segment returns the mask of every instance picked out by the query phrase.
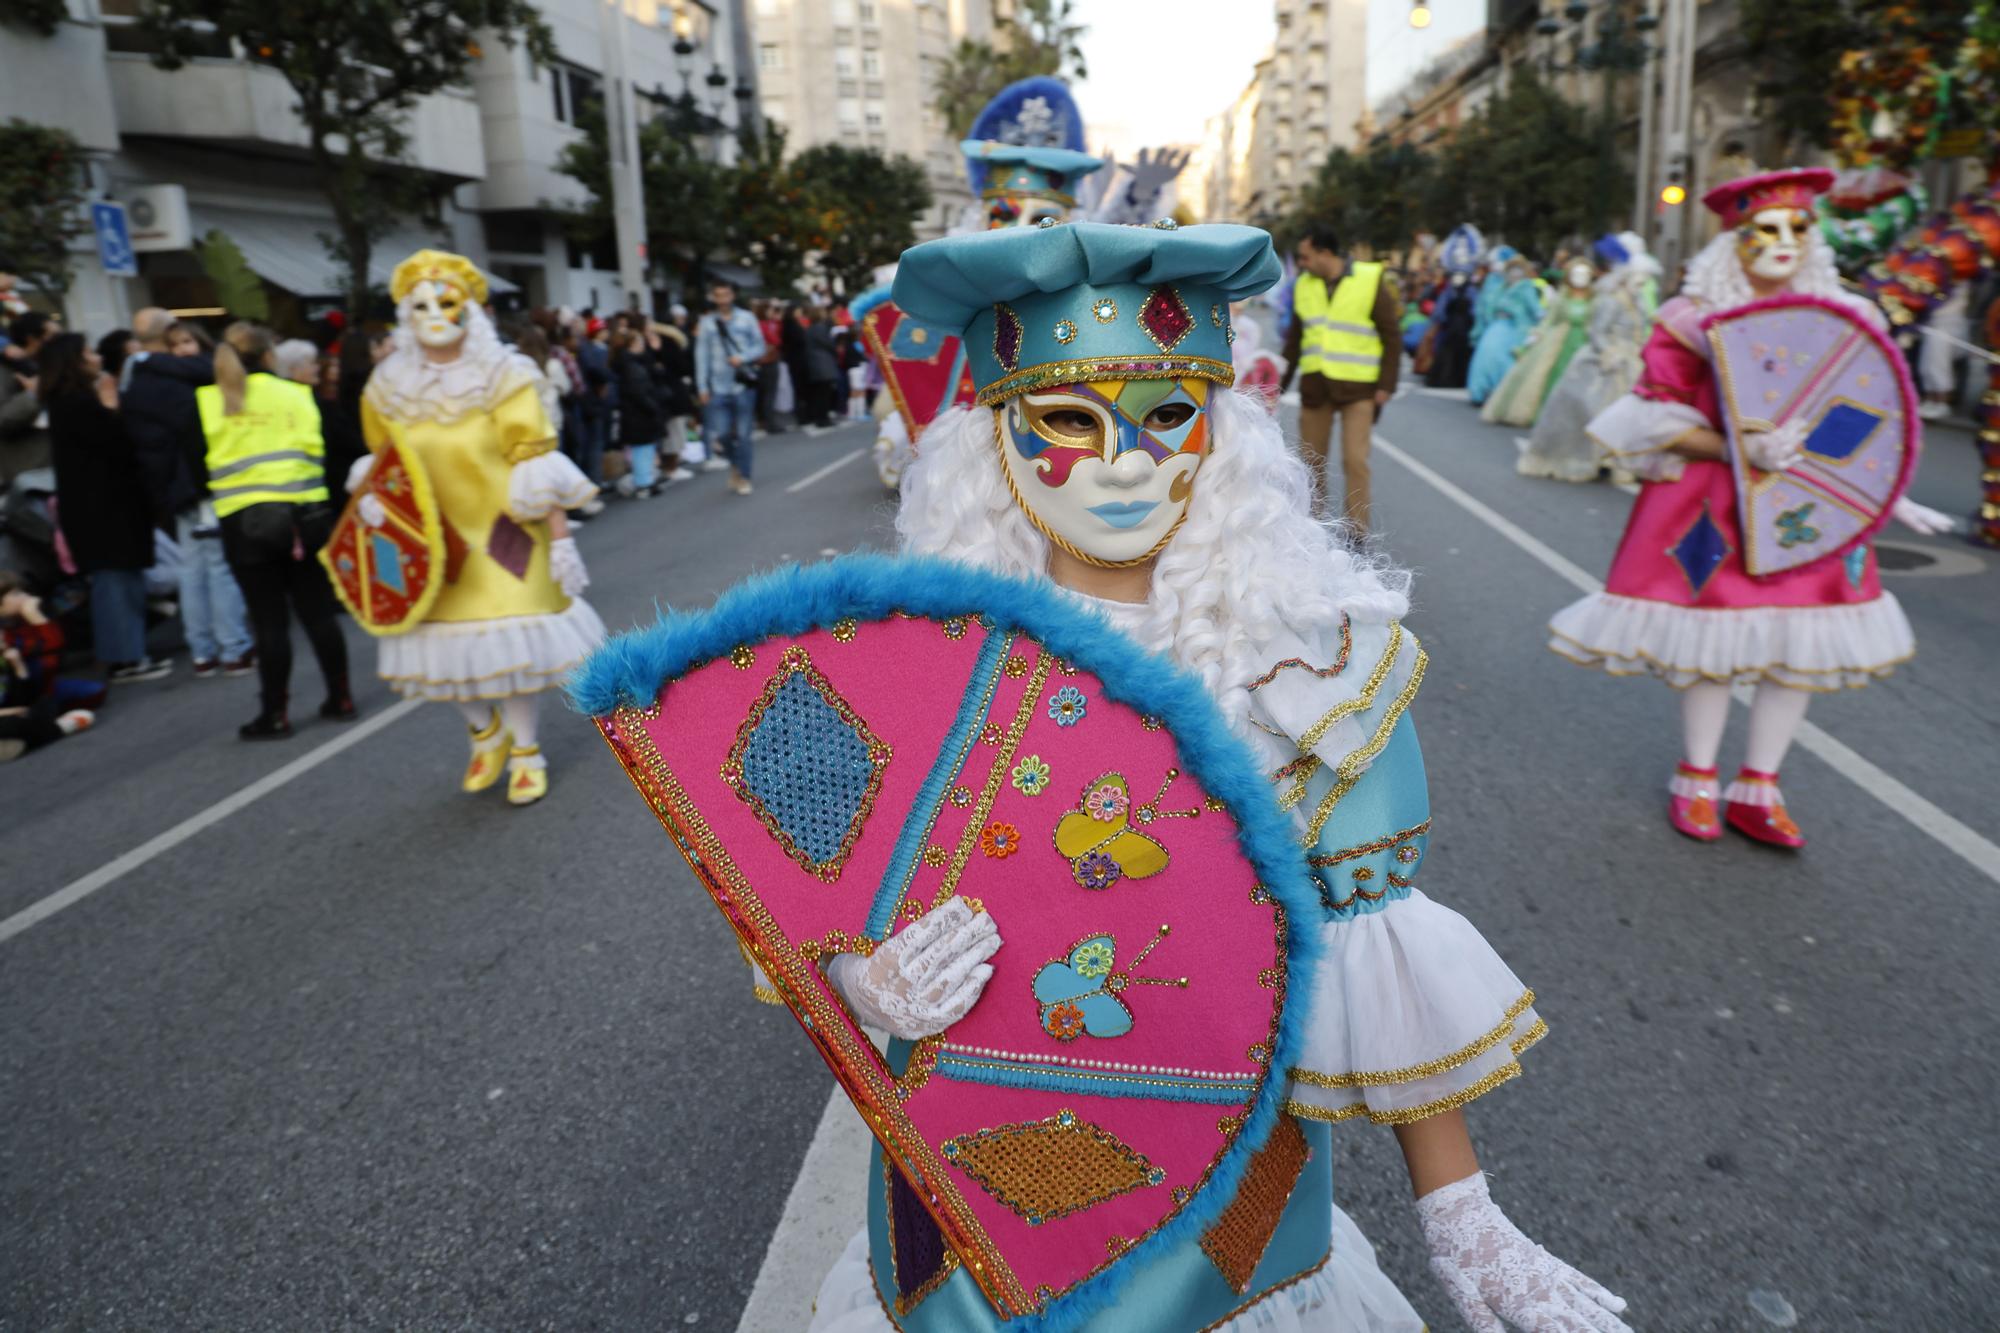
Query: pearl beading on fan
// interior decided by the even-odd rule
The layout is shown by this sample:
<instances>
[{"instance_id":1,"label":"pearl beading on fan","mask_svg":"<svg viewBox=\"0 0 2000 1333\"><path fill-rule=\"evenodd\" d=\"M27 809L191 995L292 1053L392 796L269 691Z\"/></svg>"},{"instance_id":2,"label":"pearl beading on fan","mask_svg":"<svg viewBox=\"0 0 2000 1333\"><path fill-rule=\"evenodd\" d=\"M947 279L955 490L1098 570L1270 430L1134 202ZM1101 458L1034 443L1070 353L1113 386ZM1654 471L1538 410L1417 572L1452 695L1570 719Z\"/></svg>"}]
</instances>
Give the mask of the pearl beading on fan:
<instances>
[{"instance_id":1,"label":"pearl beading on fan","mask_svg":"<svg viewBox=\"0 0 2000 1333\"><path fill-rule=\"evenodd\" d=\"M1133 1063L1063 1057L1045 1054L1007 1051L997 1049L947 1043L943 1049L951 1053L1031 1063L1039 1063L1077 1068L1089 1068L1121 1073L1163 1075L1196 1079L1239 1080L1244 1076L1239 1073L1200 1070L1191 1068L1156 1066Z\"/></svg>"}]
</instances>

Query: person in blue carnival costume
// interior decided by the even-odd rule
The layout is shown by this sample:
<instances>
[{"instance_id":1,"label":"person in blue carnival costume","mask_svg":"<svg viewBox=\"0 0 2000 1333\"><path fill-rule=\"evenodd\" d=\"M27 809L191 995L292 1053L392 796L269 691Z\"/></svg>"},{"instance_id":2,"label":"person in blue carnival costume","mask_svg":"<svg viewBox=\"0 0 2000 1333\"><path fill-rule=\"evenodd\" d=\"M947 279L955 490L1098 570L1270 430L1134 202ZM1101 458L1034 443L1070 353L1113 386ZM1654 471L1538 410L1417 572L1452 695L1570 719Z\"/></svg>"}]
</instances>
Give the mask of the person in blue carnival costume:
<instances>
[{"instance_id":1,"label":"person in blue carnival costume","mask_svg":"<svg viewBox=\"0 0 2000 1333\"><path fill-rule=\"evenodd\" d=\"M1476 322L1478 288L1473 279L1485 243L1479 231L1469 224L1462 224L1448 236L1439 254L1448 277L1431 313L1428 365L1424 370L1426 386L1434 388L1464 388L1471 356L1473 326ZM1419 363L1425 360L1420 348Z\"/></svg>"},{"instance_id":2,"label":"person in blue carnival costume","mask_svg":"<svg viewBox=\"0 0 2000 1333\"><path fill-rule=\"evenodd\" d=\"M1628 1332L1620 1300L1522 1235L1490 1198L1460 1108L1521 1072L1517 1057L1545 1033L1530 993L1467 922L1414 887L1432 829L1425 770L1409 706L1425 675L1427 655L1402 625L1408 579L1355 553L1311 513L1311 477L1262 403L1232 391L1230 304L1268 289L1280 272L1268 235L1253 227L1071 224L944 238L904 254L893 297L911 315L959 333L970 354L978 401L935 420L907 477L897 522L901 549L1052 584L1199 679L1273 781L1321 895L1318 920L1292 920L1292 932L1319 931L1320 962L1301 986L1311 1015L1283 1105L1313 1150L1304 1175L1280 1210L1247 1292L1231 1287L1194 1237L1146 1255L1115 1303L1088 1312L1088 1333L1418 1332L1423 1321L1375 1264L1371 1245L1332 1201L1332 1124L1357 1119L1393 1126L1406 1156L1433 1273L1472 1328ZM913 1292L898 1285L880 1150L868 1174L869 1218L820 1287L812 1333L938 1333L1000 1328L997 1316L963 1266ZM945 1030L976 1006L1004 920L983 929L943 922L931 957L892 947L834 961L827 974L859 1018L905 1043Z\"/></svg>"},{"instance_id":3,"label":"person in blue carnival costume","mask_svg":"<svg viewBox=\"0 0 2000 1333\"><path fill-rule=\"evenodd\" d=\"M1492 290L1495 276L1501 285L1474 334L1474 352L1467 382L1468 398L1475 406L1483 404L1510 370L1522 344L1541 319L1543 300L1531 265L1523 256L1509 250L1510 256L1482 290L1482 303Z\"/></svg>"},{"instance_id":4,"label":"person in blue carnival costume","mask_svg":"<svg viewBox=\"0 0 2000 1333\"><path fill-rule=\"evenodd\" d=\"M1122 167L1086 152L1082 115L1065 83L1049 76L1033 76L1006 86L983 108L960 148L966 159L968 181L978 203L952 234L1063 221L1085 212L1099 222L1136 223L1152 217L1160 196L1186 163L1188 154L1165 150L1141 151L1131 164ZM883 484L893 490L915 452L910 430L899 412L884 413L874 453ZM887 281L850 305L854 318L891 299ZM1101 183L1097 198L1086 203L1082 192L1088 183Z\"/></svg>"}]
</instances>

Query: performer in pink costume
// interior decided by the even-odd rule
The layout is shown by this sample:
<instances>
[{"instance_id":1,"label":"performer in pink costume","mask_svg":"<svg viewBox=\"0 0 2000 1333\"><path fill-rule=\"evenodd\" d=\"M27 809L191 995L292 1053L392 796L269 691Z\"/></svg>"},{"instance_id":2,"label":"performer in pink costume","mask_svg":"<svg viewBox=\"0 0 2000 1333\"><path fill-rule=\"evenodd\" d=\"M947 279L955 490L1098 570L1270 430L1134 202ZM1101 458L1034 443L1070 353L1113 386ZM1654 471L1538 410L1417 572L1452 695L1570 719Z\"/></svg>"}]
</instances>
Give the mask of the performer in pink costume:
<instances>
[{"instance_id":1,"label":"performer in pink costume","mask_svg":"<svg viewBox=\"0 0 2000 1333\"><path fill-rule=\"evenodd\" d=\"M1863 686L1914 655L1912 629L1893 595L1882 590L1871 542L1779 574L1754 577L1744 568L1737 496L1704 320L1763 299L1794 293L1849 307L1878 329L1886 323L1877 308L1841 290L1831 250L1812 224L1812 203L1834 180L1830 171L1805 169L1766 173L1719 185L1703 201L1728 227L1689 263L1681 294L1661 307L1637 387L1590 422L1591 437L1644 482L1602 591L1568 606L1550 621L1550 648L1571 660L1615 675L1652 674L1682 692L1684 751L1670 784L1669 823L1681 833L1706 842L1721 838L1723 822L1758 841L1796 850L1806 841L1785 806L1777 773L1814 692ZM1718 801L1718 756L1734 683L1755 683L1745 763ZM1801 461L1805 427L1792 422L1744 438L1746 460L1757 469L1780 472ZM1950 518L1899 497L1891 515L1920 533L1948 530Z\"/></svg>"}]
</instances>

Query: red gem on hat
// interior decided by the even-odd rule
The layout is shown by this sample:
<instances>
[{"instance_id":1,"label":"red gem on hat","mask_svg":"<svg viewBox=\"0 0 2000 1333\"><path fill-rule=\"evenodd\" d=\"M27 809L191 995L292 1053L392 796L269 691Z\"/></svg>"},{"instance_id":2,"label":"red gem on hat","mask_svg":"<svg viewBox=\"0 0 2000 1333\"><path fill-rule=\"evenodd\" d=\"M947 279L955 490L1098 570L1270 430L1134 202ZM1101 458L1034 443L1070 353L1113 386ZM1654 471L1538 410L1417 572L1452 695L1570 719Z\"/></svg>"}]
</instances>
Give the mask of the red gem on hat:
<instances>
[{"instance_id":1,"label":"red gem on hat","mask_svg":"<svg viewBox=\"0 0 2000 1333\"><path fill-rule=\"evenodd\" d=\"M1816 198L1832 188L1835 176L1832 171L1821 168L1801 168L1761 173L1727 182L1712 189L1703 196L1704 205L1720 217L1727 227L1737 226L1765 209L1783 207L1810 210Z\"/></svg>"},{"instance_id":2,"label":"red gem on hat","mask_svg":"<svg viewBox=\"0 0 2000 1333\"><path fill-rule=\"evenodd\" d=\"M993 342L993 351L995 358L1005 370L1012 372L1017 368L1021 349L1023 329L1019 319L1009 306L1002 304L995 307L996 321Z\"/></svg>"},{"instance_id":3,"label":"red gem on hat","mask_svg":"<svg viewBox=\"0 0 2000 1333\"><path fill-rule=\"evenodd\" d=\"M1163 285L1152 290L1136 316L1140 326L1164 352L1170 352L1195 327L1195 320L1176 289Z\"/></svg>"}]
</instances>

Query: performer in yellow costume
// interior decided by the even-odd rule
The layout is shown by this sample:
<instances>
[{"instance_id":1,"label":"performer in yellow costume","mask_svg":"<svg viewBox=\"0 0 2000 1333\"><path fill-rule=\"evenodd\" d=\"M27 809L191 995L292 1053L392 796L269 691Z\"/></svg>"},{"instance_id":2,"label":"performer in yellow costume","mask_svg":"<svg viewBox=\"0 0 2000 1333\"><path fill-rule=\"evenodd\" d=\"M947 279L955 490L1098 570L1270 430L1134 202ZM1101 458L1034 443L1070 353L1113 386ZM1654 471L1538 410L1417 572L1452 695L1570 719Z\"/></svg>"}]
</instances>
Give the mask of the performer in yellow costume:
<instances>
[{"instance_id":1,"label":"performer in yellow costume","mask_svg":"<svg viewBox=\"0 0 2000 1333\"><path fill-rule=\"evenodd\" d=\"M543 408L539 373L531 361L501 344L484 310L487 280L468 259L423 249L397 266L390 287L400 317L393 350L373 371L364 393L361 424L372 454L355 464L348 489L359 491L377 453L391 441L427 475L443 528L447 580L418 626L380 641L379 673L399 694L456 703L470 727L472 752L462 785L470 793L492 787L506 771L509 802L528 805L548 794L547 768L536 741L540 700L605 637L602 621L581 596L589 578L568 529L565 511L589 501L596 488L557 448L557 432ZM378 528L386 518L379 498L371 493L358 500L362 520Z\"/></svg>"}]
</instances>

